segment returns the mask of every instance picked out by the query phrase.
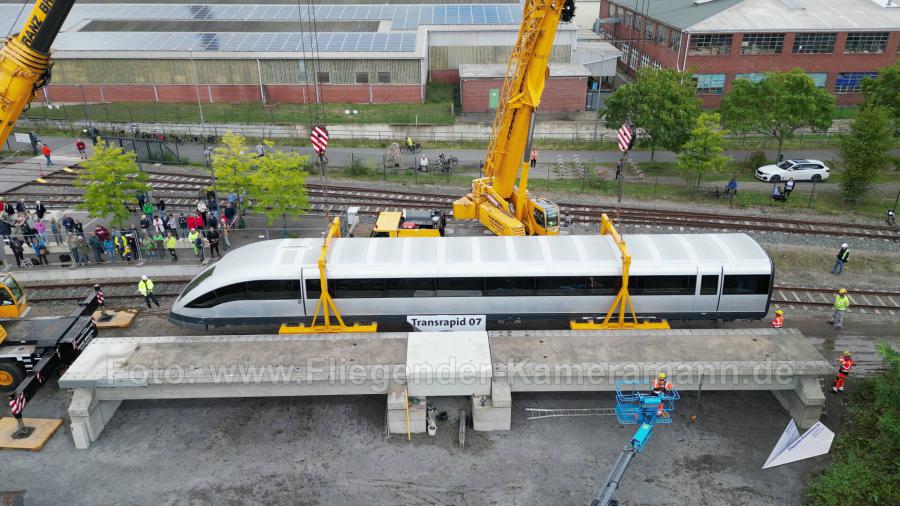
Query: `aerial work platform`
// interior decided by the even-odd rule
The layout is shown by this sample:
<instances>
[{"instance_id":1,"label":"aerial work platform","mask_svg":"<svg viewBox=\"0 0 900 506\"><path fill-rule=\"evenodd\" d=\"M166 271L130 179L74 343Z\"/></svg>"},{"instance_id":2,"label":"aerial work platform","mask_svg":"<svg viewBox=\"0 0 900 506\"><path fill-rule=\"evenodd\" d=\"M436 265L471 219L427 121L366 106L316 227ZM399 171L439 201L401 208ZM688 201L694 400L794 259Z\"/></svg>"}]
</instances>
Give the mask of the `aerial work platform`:
<instances>
[{"instance_id":1,"label":"aerial work platform","mask_svg":"<svg viewBox=\"0 0 900 506\"><path fill-rule=\"evenodd\" d=\"M225 398L279 396L388 395L388 428L392 433L425 432L424 414L410 408L410 398L423 404L428 396L465 395L471 397L474 430L510 430L511 392L614 391L616 380L647 379L665 371L679 390L771 390L801 428L809 427L819 419L825 400L819 380L832 373L832 367L798 330L789 329L752 329L744 330L578 331L503 331L447 333L369 333L326 335L269 335L120 338L95 339L59 381L61 387L75 390L69 411L76 448L86 448L97 438L123 399ZM435 340L455 341L453 346L440 346Z\"/></svg>"}]
</instances>

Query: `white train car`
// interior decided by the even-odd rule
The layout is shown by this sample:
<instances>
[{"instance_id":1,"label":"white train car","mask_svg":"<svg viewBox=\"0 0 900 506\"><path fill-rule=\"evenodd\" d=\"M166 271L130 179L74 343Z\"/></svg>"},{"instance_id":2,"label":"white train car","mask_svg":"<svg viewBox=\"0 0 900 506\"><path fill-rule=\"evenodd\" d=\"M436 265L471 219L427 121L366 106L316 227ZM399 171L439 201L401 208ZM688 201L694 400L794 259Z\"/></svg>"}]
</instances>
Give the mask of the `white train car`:
<instances>
[{"instance_id":1,"label":"white train car","mask_svg":"<svg viewBox=\"0 0 900 506\"><path fill-rule=\"evenodd\" d=\"M328 255L327 270L330 292L345 321L372 321L407 328L407 316L450 315L485 315L490 329L507 322L531 320L546 321L580 319L606 313L619 287L622 264L619 250L610 237L598 235L538 237L339 238L333 241ZM744 234L665 234L626 236L632 259L629 287L637 314L643 318L688 319L759 319L767 315L775 269L770 258L755 240ZM317 263L322 239L288 239L259 242L236 249L192 280L173 305L169 319L178 325L199 328L240 324L270 324L310 322L321 290Z\"/></svg>"}]
</instances>

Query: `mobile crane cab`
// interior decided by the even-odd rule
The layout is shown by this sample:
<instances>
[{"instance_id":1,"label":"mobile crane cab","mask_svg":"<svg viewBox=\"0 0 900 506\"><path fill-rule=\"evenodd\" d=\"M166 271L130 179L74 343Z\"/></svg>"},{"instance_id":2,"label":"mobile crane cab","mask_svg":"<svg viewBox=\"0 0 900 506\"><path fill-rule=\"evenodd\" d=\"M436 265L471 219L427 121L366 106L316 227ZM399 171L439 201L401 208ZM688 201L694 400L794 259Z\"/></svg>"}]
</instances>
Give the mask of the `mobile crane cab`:
<instances>
[{"instance_id":1,"label":"mobile crane cab","mask_svg":"<svg viewBox=\"0 0 900 506\"><path fill-rule=\"evenodd\" d=\"M23 288L19 282L10 273L0 273L0 319L13 319L25 316L28 312L27 297Z\"/></svg>"}]
</instances>

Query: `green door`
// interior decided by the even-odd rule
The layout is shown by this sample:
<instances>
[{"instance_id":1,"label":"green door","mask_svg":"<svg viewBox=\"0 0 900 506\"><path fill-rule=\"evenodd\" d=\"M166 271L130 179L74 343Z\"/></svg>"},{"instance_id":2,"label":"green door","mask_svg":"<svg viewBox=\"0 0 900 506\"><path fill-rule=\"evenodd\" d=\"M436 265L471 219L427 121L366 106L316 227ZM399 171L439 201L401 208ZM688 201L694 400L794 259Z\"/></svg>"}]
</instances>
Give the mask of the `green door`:
<instances>
[{"instance_id":1,"label":"green door","mask_svg":"<svg viewBox=\"0 0 900 506\"><path fill-rule=\"evenodd\" d=\"M499 88L493 88L489 90L489 109L497 109L499 105Z\"/></svg>"}]
</instances>

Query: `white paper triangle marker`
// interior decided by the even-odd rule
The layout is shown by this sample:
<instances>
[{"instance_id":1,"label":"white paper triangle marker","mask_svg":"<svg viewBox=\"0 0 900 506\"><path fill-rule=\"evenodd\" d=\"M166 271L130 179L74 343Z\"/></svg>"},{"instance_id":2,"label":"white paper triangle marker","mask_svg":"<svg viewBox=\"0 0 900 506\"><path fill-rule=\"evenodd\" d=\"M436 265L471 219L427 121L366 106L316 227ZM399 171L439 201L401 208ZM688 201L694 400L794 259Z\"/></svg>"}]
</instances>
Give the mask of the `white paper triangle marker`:
<instances>
[{"instance_id":1,"label":"white paper triangle marker","mask_svg":"<svg viewBox=\"0 0 900 506\"><path fill-rule=\"evenodd\" d=\"M819 421L801 436L793 420L791 420L770 454L762 469L766 469L809 458L825 454L829 452L835 434Z\"/></svg>"}]
</instances>

